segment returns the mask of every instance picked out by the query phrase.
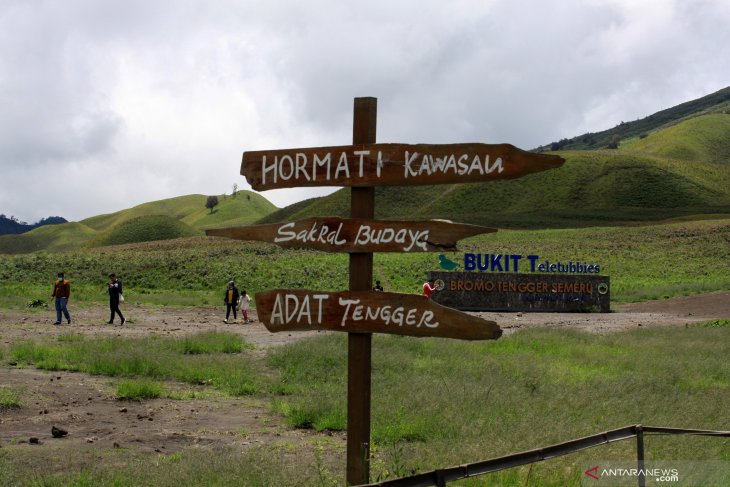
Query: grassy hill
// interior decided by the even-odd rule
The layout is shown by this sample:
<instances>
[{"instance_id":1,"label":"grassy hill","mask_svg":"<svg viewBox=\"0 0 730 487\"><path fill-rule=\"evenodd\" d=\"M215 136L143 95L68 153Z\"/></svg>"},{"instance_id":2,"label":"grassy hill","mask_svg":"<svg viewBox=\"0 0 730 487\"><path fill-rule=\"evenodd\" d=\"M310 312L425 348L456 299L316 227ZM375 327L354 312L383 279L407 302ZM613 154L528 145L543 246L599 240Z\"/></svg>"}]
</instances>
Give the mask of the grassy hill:
<instances>
[{"instance_id":1,"label":"grassy hill","mask_svg":"<svg viewBox=\"0 0 730 487\"><path fill-rule=\"evenodd\" d=\"M564 139L538 148L536 150L587 150L607 147L612 138L617 137L622 140L641 136L676 124L694 117L715 113L730 114L730 86L723 89L695 100L689 101L668 109L663 110L641 119L630 122L624 122L610 129L594 133L588 133L568 139Z\"/></svg>"},{"instance_id":2,"label":"grassy hill","mask_svg":"<svg viewBox=\"0 0 730 487\"><path fill-rule=\"evenodd\" d=\"M682 160L686 161L730 163L730 115L724 114L712 114L704 116L695 117L661 131L656 132L643 137L634 137L621 143L619 149L623 151L639 152L643 154Z\"/></svg>"},{"instance_id":3,"label":"grassy hill","mask_svg":"<svg viewBox=\"0 0 730 487\"><path fill-rule=\"evenodd\" d=\"M107 230L121 223L141 216L164 215L179 220L188 225L199 230L219 225L226 226L232 226L254 222L269 213L276 210L275 206L259 194L248 191L241 191L235 196L219 197L219 204L212 214L205 206L207 196L199 194L189 195L145 203L132 208L109 214L95 216L81 221L86 226L99 231Z\"/></svg>"},{"instance_id":4,"label":"grassy hill","mask_svg":"<svg viewBox=\"0 0 730 487\"><path fill-rule=\"evenodd\" d=\"M730 213L730 114L710 114L690 119L642 138L635 138L621 145L618 150L572 151L558 152L567 160L563 167L513 180L503 180L486 183L453 185L434 187L389 187L376 189L376 218L444 218L456 221L512 228L574 227L601 224L659 220L692 215ZM344 189L329 196L303 202L267 215L266 222L300 219L311 216L326 215L346 216L349 211L349 189Z\"/></svg>"},{"instance_id":5,"label":"grassy hill","mask_svg":"<svg viewBox=\"0 0 730 487\"><path fill-rule=\"evenodd\" d=\"M122 222L88 242L89 246L100 246L115 245L190 237L199 235L199 231L174 218L163 215L149 215L135 218Z\"/></svg>"},{"instance_id":6,"label":"grassy hill","mask_svg":"<svg viewBox=\"0 0 730 487\"><path fill-rule=\"evenodd\" d=\"M0 253L27 253L41 250L52 251L63 251L78 248L80 243L94 237L97 232L83 224L76 222L71 222L62 224L43 226L26 233L18 235L0 235Z\"/></svg>"},{"instance_id":7,"label":"grassy hill","mask_svg":"<svg viewBox=\"0 0 730 487\"><path fill-rule=\"evenodd\" d=\"M82 247L127 243L201 235L206 228L244 225L249 224L276 210L275 206L259 194L247 191L241 191L235 196L219 197L219 204L212 212L204 206L208 196L200 195L189 195L146 203L132 208L109 214L100 215L77 222L41 227L21 235L0 236L0 253L23 253L43 250L54 251L72 249Z\"/></svg>"}]
</instances>

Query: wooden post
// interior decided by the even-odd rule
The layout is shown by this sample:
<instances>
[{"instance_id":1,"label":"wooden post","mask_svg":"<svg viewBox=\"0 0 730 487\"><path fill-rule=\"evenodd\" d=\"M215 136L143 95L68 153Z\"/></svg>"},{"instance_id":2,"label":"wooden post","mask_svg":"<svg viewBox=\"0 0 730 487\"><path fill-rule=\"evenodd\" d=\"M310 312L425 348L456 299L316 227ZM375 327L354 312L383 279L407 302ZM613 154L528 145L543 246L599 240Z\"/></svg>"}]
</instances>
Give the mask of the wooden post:
<instances>
[{"instance_id":1,"label":"wooden post","mask_svg":"<svg viewBox=\"0 0 730 487\"><path fill-rule=\"evenodd\" d=\"M372 333L348 333L348 405L347 428L347 472L346 479L349 486L369 483L371 378L371 349ZM369 144L376 143L377 99L372 97L354 99L353 144ZM370 290L372 285L373 253L351 253L349 259L349 291L361 291ZM351 218L374 218L374 187L351 187Z\"/></svg>"},{"instance_id":2,"label":"wooden post","mask_svg":"<svg viewBox=\"0 0 730 487\"><path fill-rule=\"evenodd\" d=\"M638 487L646 487L646 478L644 473L645 465L644 437L642 425L636 425L637 451L637 464L639 472L638 479Z\"/></svg>"}]
</instances>

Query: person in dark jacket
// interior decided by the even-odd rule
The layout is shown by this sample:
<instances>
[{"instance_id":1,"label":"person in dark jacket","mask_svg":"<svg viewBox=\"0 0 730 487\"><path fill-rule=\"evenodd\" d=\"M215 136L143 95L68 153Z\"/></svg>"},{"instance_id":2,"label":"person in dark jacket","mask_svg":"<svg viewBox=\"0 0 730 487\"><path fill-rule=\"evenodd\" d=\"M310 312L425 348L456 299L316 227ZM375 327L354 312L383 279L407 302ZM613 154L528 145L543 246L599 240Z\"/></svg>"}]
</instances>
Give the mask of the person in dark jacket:
<instances>
[{"instance_id":1,"label":"person in dark jacket","mask_svg":"<svg viewBox=\"0 0 730 487\"><path fill-rule=\"evenodd\" d=\"M55 306L57 319L54 325L60 325L62 312L69 325L71 321L70 315L67 309L67 303L70 297L70 283L64 276L64 272L59 272L57 278L54 282L54 288L52 293L52 297L55 298Z\"/></svg>"},{"instance_id":2,"label":"person in dark jacket","mask_svg":"<svg viewBox=\"0 0 730 487\"><path fill-rule=\"evenodd\" d=\"M110 279L110 283L108 284L109 302L111 314L108 323L112 325L116 314L118 313L122 326L126 321L119 308L120 298L123 299L123 292L122 283L114 273L109 274Z\"/></svg>"},{"instance_id":3,"label":"person in dark jacket","mask_svg":"<svg viewBox=\"0 0 730 487\"><path fill-rule=\"evenodd\" d=\"M224 297L224 302L226 305L226 317L224 321L227 324L231 310L233 311L234 320L238 319L237 318L237 313L236 309L239 301L240 296L239 291L236 287L234 281L230 281L226 290Z\"/></svg>"}]
</instances>

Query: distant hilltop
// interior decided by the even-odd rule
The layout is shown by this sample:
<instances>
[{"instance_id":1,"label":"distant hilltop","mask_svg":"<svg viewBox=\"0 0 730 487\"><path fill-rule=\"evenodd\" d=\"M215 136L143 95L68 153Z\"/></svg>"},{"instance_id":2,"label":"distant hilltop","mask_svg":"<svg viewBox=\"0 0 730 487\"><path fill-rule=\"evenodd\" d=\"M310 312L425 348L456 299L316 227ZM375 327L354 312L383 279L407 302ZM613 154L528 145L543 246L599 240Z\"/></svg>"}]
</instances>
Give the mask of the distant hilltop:
<instances>
[{"instance_id":1,"label":"distant hilltop","mask_svg":"<svg viewBox=\"0 0 730 487\"><path fill-rule=\"evenodd\" d=\"M47 225L55 225L69 222L65 218L58 216L53 216L44 218L33 224L29 224L19 220L13 216L8 217L4 214L0 214L0 235L11 234L22 234L39 227Z\"/></svg>"}]
</instances>

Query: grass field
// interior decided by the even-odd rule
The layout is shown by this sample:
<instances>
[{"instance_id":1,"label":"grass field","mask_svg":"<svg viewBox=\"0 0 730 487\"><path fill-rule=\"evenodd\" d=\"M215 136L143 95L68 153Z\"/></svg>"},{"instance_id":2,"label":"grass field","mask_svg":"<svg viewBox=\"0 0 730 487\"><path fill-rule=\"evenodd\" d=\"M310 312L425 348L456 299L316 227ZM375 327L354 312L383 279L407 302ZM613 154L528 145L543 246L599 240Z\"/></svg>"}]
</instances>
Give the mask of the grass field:
<instances>
[{"instance_id":1,"label":"grass field","mask_svg":"<svg viewBox=\"0 0 730 487\"><path fill-rule=\"evenodd\" d=\"M108 272L116 272L124 281L126 297L133 303L181 305L217 304L227 282L232 279L249 293L276 288L297 288L337 290L347 289L347 256L306 250L284 250L272 245L199 237L194 238L58 253L39 253L23 255L0 255L0 298L4 306L21 307L36 299L49 301L52 279L59 270L64 270L72 283L72 305L76 302L104 302L107 298L106 282ZM601 265L602 274L611 276L612 301L627 302L730 289L730 220L726 219L687 221L655 225L548 230L507 230L466 240L461 245L462 252L446 253L447 257L457 262L463 259L463 252L535 255L554 262L588 262ZM374 261L374 279L379 279L388 291L417 293L428 271L439 270L438 254L376 254Z\"/></svg>"},{"instance_id":2,"label":"grass field","mask_svg":"<svg viewBox=\"0 0 730 487\"><path fill-rule=\"evenodd\" d=\"M714 429L726 429L730 421L730 366L730 327L723 321L688 328L641 330L601 336L555 330L522 331L493 342L469 343L454 340L375 336L373 344L372 480L383 479L500 456L632 424ZM255 356L235 335L209 334L180 340L156 338L150 346L131 339L81 339L70 335L56 341L38 341L12 345L6 359L49 369L84 370L120 378L119 395L135 399L164 394L165 373L160 374L160 362L173 361L173 367L196 370L204 376L215 375L223 360L228 368L249 370L257 387L245 393L265 398L290 426L324 431L345 429L346 336L334 334L274 349L265 357ZM21 453L9 444L0 449L0 485L307 485L341 485L344 477L344 446L323 434L293 449L284 445L265 445L242 452L222 449L212 455L193 450L150 458L118 450L100 454L79 454L54 474L40 466L40 453ZM565 457L452 485L580 486L581 467L597 461L630 460L635 456L635 444L628 440ZM647 460L665 459L730 461L730 443L720 438L650 436L646 438ZM140 349L135 369L129 369L130 350ZM95 369L87 369L96 362L109 364ZM227 394L240 394L239 389L223 389ZM215 380L209 387L220 388Z\"/></svg>"}]
</instances>

